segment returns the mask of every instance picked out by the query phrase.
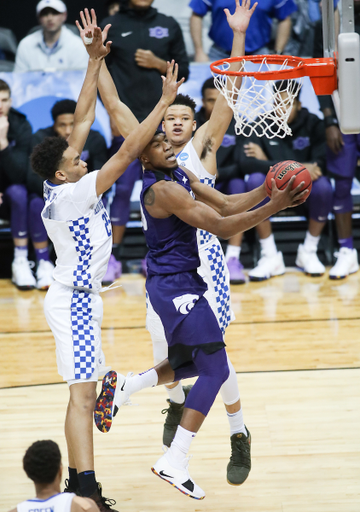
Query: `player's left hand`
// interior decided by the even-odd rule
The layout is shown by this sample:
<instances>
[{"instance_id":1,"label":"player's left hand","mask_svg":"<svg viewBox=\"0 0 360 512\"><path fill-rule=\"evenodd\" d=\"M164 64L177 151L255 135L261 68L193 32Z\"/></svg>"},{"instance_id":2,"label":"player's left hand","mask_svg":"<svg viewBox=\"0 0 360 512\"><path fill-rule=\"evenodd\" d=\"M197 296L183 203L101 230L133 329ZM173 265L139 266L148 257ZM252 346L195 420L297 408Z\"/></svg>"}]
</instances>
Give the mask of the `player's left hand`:
<instances>
[{"instance_id":1,"label":"player's left hand","mask_svg":"<svg viewBox=\"0 0 360 512\"><path fill-rule=\"evenodd\" d=\"M107 42L105 47L103 44L106 41L111 24L106 25L102 32L97 26L97 19L96 14L94 9L91 9L91 18L89 11L86 7L84 11L80 11L80 15L83 26L81 26L77 19L75 22L80 34L80 36L84 43L86 49L91 58L90 51L94 55L94 50L100 51L101 55L100 58L102 58L108 54L110 50L111 41ZM97 46L95 49L94 41L94 37L95 29L101 32L101 39L97 38ZM93 38L92 44L85 44L85 37L89 38ZM104 49L108 50L104 55ZM102 43L99 48L99 42ZM100 47L103 46L103 49Z\"/></svg>"},{"instance_id":2,"label":"player's left hand","mask_svg":"<svg viewBox=\"0 0 360 512\"><path fill-rule=\"evenodd\" d=\"M150 69L158 69L159 65L159 58L150 50L137 49L135 53L135 60L138 66Z\"/></svg>"},{"instance_id":3,"label":"player's left hand","mask_svg":"<svg viewBox=\"0 0 360 512\"><path fill-rule=\"evenodd\" d=\"M225 14L227 18L228 23L230 27L234 32L238 32L245 33L248 27L250 19L258 3L256 1L251 9L251 0L242 0L242 4L240 7L240 1L236 0L236 7L235 11L233 15L231 15L229 9L224 9Z\"/></svg>"}]
</instances>

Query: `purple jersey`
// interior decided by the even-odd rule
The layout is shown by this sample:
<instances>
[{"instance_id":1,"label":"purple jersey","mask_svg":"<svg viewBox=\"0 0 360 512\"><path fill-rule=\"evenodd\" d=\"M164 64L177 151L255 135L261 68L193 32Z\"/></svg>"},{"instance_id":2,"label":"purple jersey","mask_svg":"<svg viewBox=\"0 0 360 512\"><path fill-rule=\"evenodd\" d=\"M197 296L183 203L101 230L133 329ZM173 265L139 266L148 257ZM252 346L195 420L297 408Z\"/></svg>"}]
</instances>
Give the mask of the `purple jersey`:
<instances>
[{"instance_id":1,"label":"purple jersey","mask_svg":"<svg viewBox=\"0 0 360 512\"><path fill-rule=\"evenodd\" d=\"M184 222L174 215L164 219L154 218L148 213L144 204L144 196L147 190L155 183L160 180L173 181L184 187L191 194L189 179L184 171L179 168L173 171L173 179L162 172L156 171L145 170L143 176L143 185L140 200L143 225L143 229L149 250L147 257L148 275L164 275L182 272L196 271L200 263L196 235L196 229Z\"/></svg>"}]
</instances>

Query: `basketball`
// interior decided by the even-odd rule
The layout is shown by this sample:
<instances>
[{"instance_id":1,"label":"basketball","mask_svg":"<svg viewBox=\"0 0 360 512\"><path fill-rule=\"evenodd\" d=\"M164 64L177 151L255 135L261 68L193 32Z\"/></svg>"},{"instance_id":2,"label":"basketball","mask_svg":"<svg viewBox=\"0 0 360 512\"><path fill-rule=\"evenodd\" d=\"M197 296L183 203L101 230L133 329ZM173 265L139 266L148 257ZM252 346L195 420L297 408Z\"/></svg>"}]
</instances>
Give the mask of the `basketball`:
<instances>
[{"instance_id":1,"label":"basketball","mask_svg":"<svg viewBox=\"0 0 360 512\"><path fill-rule=\"evenodd\" d=\"M293 189L297 187L301 182L306 182L301 190L308 189L308 193L305 197L306 200L309 195L312 187L312 179L309 170L302 164L298 162L290 160L278 162L267 172L265 183L266 191L269 197L271 197L271 179L275 179L278 189L283 190L287 187L288 183L292 176L296 177L292 186Z\"/></svg>"}]
</instances>

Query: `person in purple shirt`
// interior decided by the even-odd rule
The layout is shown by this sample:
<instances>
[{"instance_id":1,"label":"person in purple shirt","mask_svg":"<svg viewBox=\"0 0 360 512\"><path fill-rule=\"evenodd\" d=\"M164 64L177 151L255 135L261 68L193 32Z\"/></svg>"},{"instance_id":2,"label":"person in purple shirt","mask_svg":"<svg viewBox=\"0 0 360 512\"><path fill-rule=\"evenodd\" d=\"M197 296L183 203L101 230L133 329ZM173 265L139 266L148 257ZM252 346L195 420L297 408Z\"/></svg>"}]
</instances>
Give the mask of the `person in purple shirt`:
<instances>
[{"instance_id":1,"label":"person in purple shirt","mask_svg":"<svg viewBox=\"0 0 360 512\"><path fill-rule=\"evenodd\" d=\"M168 451L154 464L152 471L185 494L196 499L204 499L205 493L189 475L187 454L192 440L200 428L222 385L228 379L229 369L223 335L211 306L204 295L207 287L197 270L200 263L196 238L196 228L210 230L216 235L226 239L237 233L251 228L277 211L303 202L303 193L299 192L304 183L292 191L293 178L284 191L279 191L273 182L272 198L268 204L252 211L247 211L265 198L266 193L263 185L251 192L227 196L199 181L191 171L179 167L172 147L163 132L157 132L140 157L144 170L141 203L143 228L149 250L147 258L148 272L146 286L152 306L162 320L168 345L168 358L155 367L139 375L128 374L126 378L114 371L108 372L103 380L102 391L98 397L95 413L98 429L108 431L119 407L127 401L132 394L142 389L197 376L197 380L187 396L181 421ZM244 438L243 469L247 476L250 470L250 434L247 429L247 434L238 434ZM104 410L111 411L108 416L103 415Z\"/></svg>"},{"instance_id":2,"label":"person in purple shirt","mask_svg":"<svg viewBox=\"0 0 360 512\"><path fill-rule=\"evenodd\" d=\"M190 30L195 49L195 62L213 61L230 56L233 34L227 23L224 9L228 8L232 14L235 8L235 2L231 0L191 0L189 5L193 11L190 20ZM297 10L294 0L285 0L281 2L274 0L262 0L258 5L253 15L246 34L245 50L247 54L266 54L270 53L269 45L271 37L273 18L277 19L278 23L274 47L274 52L278 54L282 53L290 36L292 24L290 15ZM213 45L210 49L209 56L205 54L202 44L202 19L210 10L213 21L208 35L213 41Z\"/></svg>"}]
</instances>

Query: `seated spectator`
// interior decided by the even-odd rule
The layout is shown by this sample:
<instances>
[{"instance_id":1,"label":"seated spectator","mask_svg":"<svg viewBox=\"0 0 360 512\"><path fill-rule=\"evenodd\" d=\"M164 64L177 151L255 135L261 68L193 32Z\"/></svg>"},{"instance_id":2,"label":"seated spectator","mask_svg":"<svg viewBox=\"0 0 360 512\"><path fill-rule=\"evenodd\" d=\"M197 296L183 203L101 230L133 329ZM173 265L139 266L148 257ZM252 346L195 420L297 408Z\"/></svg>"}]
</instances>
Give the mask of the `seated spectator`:
<instances>
[{"instance_id":1,"label":"seated spectator","mask_svg":"<svg viewBox=\"0 0 360 512\"><path fill-rule=\"evenodd\" d=\"M225 135L222 144L217 151L216 155L217 163L217 176L215 188L227 195L241 193L245 192L245 183L241 171L239 161L237 138L235 131L235 122L233 118ZM240 257L242 234L238 234L229 239L225 256L229 271L231 284L243 284L246 280L243 271L243 266L240 262ZM220 92L216 89L213 78L210 78L204 82L201 90L203 107L196 114L195 118L198 128L209 120L216 100Z\"/></svg>"},{"instance_id":2,"label":"seated spectator","mask_svg":"<svg viewBox=\"0 0 360 512\"><path fill-rule=\"evenodd\" d=\"M353 242L352 218L353 202L351 191L353 180L355 176L360 148L360 134L341 134L335 110L331 96L319 96L319 103L324 116L327 148L326 155L327 168L335 183L333 210L335 220L339 250L336 254L336 263L330 270L329 279L342 279L359 270L358 254ZM314 57L323 57L323 44L322 21L320 20L315 24ZM360 2L354 2L355 31L360 34Z\"/></svg>"},{"instance_id":3,"label":"seated spectator","mask_svg":"<svg viewBox=\"0 0 360 512\"><path fill-rule=\"evenodd\" d=\"M47 289L53 281L52 274L54 267L50 259L48 245L48 237L41 216L41 212L44 206L43 193L43 182L39 175L34 172L28 163L27 186L29 194L29 228L36 253L40 259L40 263L42 271L41 289ZM68 139L73 127L76 102L69 99L57 101L52 108L51 113L54 122L52 126L38 130L32 137L31 152L33 148L47 137L59 136ZM107 149L104 137L98 131L90 130L89 136L86 142L81 158L83 161L87 162L89 171L90 172L101 168L107 160Z\"/></svg>"},{"instance_id":4,"label":"seated spectator","mask_svg":"<svg viewBox=\"0 0 360 512\"><path fill-rule=\"evenodd\" d=\"M0 211L0 217L10 217L11 232L14 244L14 259L12 265L12 281L19 289L24 290L33 289L36 285L36 280L30 268L28 258L28 194L26 186L26 170L31 150L32 129L25 116L11 107L11 91L9 85L4 81L0 79L0 190L3 194L3 200ZM38 267L38 277L41 278L41 268Z\"/></svg>"},{"instance_id":5,"label":"seated spectator","mask_svg":"<svg viewBox=\"0 0 360 512\"><path fill-rule=\"evenodd\" d=\"M23 458L23 468L26 474L33 482L35 487L36 497L20 503L11 512L59 511L64 512L99 512L99 508L94 501L88 498L76 496L74 493L61 493L60 487L62 478L62 470L61 455L59 447L54 441L48 440L34 442L27 450Z\"/></svg>"},{"instance_id":6,"label":"seated spectator","mask_svg":"<svg viewBox=\"0 0 360 512\"><path fill-rule=\"evenodd\" d=\"M298 96L300 91L299 86L288 120L288 124L292 131L292 135L269 139L265 136L258 138L253 136L243 142L243 148L241 152L241 166L244 174L249 174L249 178L246 184L247 190L251 190L263 183L270 166L280 161L287 160L294 160L303 163L309 170L313 181L311 193L306 203L309 213L308 229L304 243L299 245L295 264L311 276L320 276L325 272L325 268L318 258L317 251L320 236L332 208L333 194L329 179L323 175L325 171L325 129L323 121L302 106ZM261 257L256 267L249 272L250 280L257 281L264 280L274 276L284 274L285 268L282 252L277 251L270 220L266 220L256 227L260 239ZM281 98L286 100L288 80L276 82L275 87L280 87Z\"/></svg>"},{"instance_id":7,"label":"seated spectator","mask_svg":"<svg viewBox=\"0 0 360 512\"><path fill-rule=\"evenodd\" d=\"M174 18L161 14L151 6L154 0L130 0L121 3L121 11L102 21L101 25L104 26L109 23L112 25L108 34L108 39L112 41L111 51L106 60L117 89L122 100L132 111L140 122L151 112L161 95L162 87L161 75L166 72L166 62L174 59L179 66L179 80L183 77L187 78L189 74L189 63L180 26Z\"/></svg>"},{"instance_id":8,"label":"seated spectator","mask_svg":"<svg viewBox=\"0 0 360 512\"><path fill-rule=\"evenodd\" d=\"M107 0L106 5L108 16L111 16L119 12L120 8L120 1L114 0Z\"/></svg>"},{"instance_id":9,"label":"seated spectator","mask_svg":"<svg viewBox=\"0 0 360 512\"><path fill-rule=\"evenodd\" d=\"M213 61L228 57L231 51L233 35L226 22L224 8L228 8L232 14L235 8L235 0L215 0L211 2L207 0L191 0L189 4L193 12L190 19L190 28L195 50L195 62ZM270 45L272 33L272 19L276 18L278 22L274 46L274 52L278 54L283 53L291 31L291 15L297 8L294 0L285 0L279 3L275 0L264 2L260 1L250 21L246 36L245 47L246 54L270 54ZM214 42L207 56L203 50L202 37L202 19L210 9L213 21L208 35Z\"/></svg>"},{"instance_id":10,"label":"seated spectator","mask_svg":"<svg viewBox=\"0 0 360 512\"><path fill-rule=\"evenodd\" d=\"M47 71L78 69L86 69L87 65L87 54L80 37L76 35L64 25L67 17L67 9L65 4L60 0L42 0L37 4L36 13L42 29L30 34L20 41L16 55L14 72L22 72L42 70Z\"/></svg>"}]
</instances>

